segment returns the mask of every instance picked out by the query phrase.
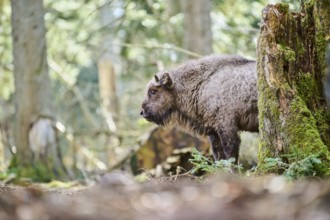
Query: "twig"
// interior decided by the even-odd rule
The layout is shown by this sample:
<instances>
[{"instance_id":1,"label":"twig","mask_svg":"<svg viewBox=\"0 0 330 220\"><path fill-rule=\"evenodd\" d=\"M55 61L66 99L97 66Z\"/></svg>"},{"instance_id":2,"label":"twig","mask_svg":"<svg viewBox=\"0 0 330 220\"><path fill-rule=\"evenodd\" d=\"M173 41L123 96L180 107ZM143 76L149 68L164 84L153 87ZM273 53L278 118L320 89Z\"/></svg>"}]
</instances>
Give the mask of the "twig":
<instances>
[{"instance_id":1,"label":"twig","mask_svg":"<svg viewBox=\"0 0 330 220\"><path fill-rule=\"evenodd\" d=\"M131 48L136 48L136 47L140 48L155 49L160 49L173 50L190 56L198 58L202 57L203 56L199 54L173 45L169 44L154 44L150 45L146 44L140 44L122 43L111 43L114 45Z\"/></svg>"},{"instance_id":2,"label":"twig","mask_svg":"<svg viewBox=\"0 0 330 220\"><path fill-rule=\"evenodd\" d=\"M133 147L127 150L127 152L119 159L113 164L110 165L108 169L110 171L115 169L121 166L124 162L138 151L141 147L141 145L138 145L138 144Z\"/></svg>"},{"instance_id":3,"label":"twig","mask_svg":"<svg viewBox=\"0 0 330 220\"><path fill-rule=\"evenodd\" d=\"M94 13L102 8L106 6L108 6L112 4L114 0L111 0L105 3L100 6L97 7L89 13L86 17L87 20L93 13Z\"/></svg>"},{"instance_id":4,"label":"twig","mask_svg":"<svg viewBox=\"0 0 330 220\"><path fill-rule=\"evenodd\" d=\"M101 170L107 170L107 166L100 160L91 153L90 150L85 147L83 147L81 146L78 150L88 159Z\"/></svg>"}]
</instances>

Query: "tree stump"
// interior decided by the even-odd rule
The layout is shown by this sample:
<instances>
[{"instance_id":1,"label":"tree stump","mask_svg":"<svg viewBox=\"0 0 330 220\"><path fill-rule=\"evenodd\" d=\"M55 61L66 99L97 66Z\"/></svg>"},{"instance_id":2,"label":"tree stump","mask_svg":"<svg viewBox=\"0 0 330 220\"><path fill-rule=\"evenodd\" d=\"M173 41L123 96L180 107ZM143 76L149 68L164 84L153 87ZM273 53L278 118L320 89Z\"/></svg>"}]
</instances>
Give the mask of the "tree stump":
<instances>
[{"instance_id":1,"label":"tree stump","mask_svg":"<svg viewBox=\"0 0 330 220\"><path fill-rule=\"evenodd\" d=\"M262 25L258 45L258 80L259 100L258 104L259 112L259 121L260 139L258 160L261 170L266 157L280 157L290 163L317 153L324 161L318 170L319 175L330 174L329 166L330 130L330 114L326 102L322 81L326 72L326 37L329 33L330 22L329 17L330 7L322 7L326 1L311 1L306 3L302 2L302 8L300 12L290 12L287 4L268 5L262 12Z\"/></svg>"}]
</instances>

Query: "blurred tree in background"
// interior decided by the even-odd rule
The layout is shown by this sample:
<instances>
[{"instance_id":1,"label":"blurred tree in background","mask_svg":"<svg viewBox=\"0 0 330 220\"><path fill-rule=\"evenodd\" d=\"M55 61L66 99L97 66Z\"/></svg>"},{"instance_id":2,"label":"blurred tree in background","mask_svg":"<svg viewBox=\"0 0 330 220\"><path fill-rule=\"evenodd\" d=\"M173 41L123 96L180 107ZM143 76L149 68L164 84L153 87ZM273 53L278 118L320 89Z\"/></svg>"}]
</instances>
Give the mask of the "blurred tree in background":
<instances>
[{"instance_id":1,"label":"blurred tree in background","mask_svg":"<svg viewBox=\"0 0 330 220\"><path fill-rule=\"evenodd\" d=\"M84 174L89 171L110 169L115 166L137 146L139 137L150 128L150 124L139 117L139 110L145 84L159 69L177 64L190 57L211 53L233 53L254 58L261 11L270 1L265 0L251 1L226 1L222 0L202 1L203 10L197 11L198 15L192 15L193 11L189 10L190 1L158 0L140 0L136 1L110 0L95 1L91 0L78 0L74 1L60 0L44 0L48 63L51 86L47 86L54 94L49 101L54 111L59 146L63 154L64 164L72 171ZM12 13L9 0L0 0L0 123L1 127L0 168L5 169L16 150L13 138L13 121L15 117L12 46L10 17ZM196 43L188 43L188 37L195 38L203 38L204 50L198 49ZM193 25L202 25L200 36L191 34L199 28L187 29ZM297 8L298 1L291 1L290 7ZM196 21L188 18L190 16L196 17ZM192 44L195 48L187 45Z\"/></svg>"},{"instance_id":2,"label":"blurred tree in background","mask_svg":"<svg viewBox=\"0 0 330 220\"><path fill-rule=\"evenodd\" d=\"M184 29L183 44L186 49L201 55L206 55L211 54L213 50L212 47L212 38L211 25L212 27L211 18L211 10L212 4L211 0L202 1L198 0L183 0L180 1L183 14L184 15L183 24Z\"/></svg>"},{"instance_id":3,"label":"blurred tree in background","mask_svg":"<svg viewBox=\"0 0 330 220\"><path fill-rule=\"evenodd\" d=\"M14 123L14 141L17 152L10 165L10 169L15 169L20 176L28 177L35 176L43 180L49 180L63 173L61 160L60 161L55 128L53 125L54 117L52 110L52 95L48 71L47 56L47 49L45 35L43 0L36 1L32 0L23 1L11 0L12 14L13 62L14 66L15 90L15 103L16 111Z\"/></svg>"}]
</instances>

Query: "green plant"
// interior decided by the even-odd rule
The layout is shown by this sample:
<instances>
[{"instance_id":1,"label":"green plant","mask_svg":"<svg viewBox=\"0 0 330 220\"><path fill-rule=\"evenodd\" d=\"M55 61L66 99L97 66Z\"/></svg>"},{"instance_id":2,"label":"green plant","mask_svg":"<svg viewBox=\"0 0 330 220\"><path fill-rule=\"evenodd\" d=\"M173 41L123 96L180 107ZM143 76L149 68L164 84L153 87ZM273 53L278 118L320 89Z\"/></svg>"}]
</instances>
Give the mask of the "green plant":
<instances>
[{"instance_id":1,"label":"green plant","mask_svg":"<svg viewBox=\"0 0 330 220\"><path fill-rule=\"evenodd\" d=\"M217 173L219 172L232 173L237 170L240 172L242 168L242 166L238 164L235 163L235 159L231 158L227 160L212 161L212 160L205 156L195 148L194 149L193 147L191 152L192 158L188 161L193 164L194 167L191 171L192 174L195 174L200 171L208 173Z\"/></svg>"},{"instance_id":2,"label":"green plant","mask_svg":"<svg viewBox=\"0 0 330 220\"><path fill-rule=\"evenodd\" d=\"M300 160L295 161L290 164L285 162L283 162L281 158L266 158L264 167L266 171L270 172L283 171L283 176L284 176L289 179L296 179L310 176L314 176L317 175L319 166L322 162L319 158L320 157L318 154L314 154Z\"/></svg>"}]
</instances>

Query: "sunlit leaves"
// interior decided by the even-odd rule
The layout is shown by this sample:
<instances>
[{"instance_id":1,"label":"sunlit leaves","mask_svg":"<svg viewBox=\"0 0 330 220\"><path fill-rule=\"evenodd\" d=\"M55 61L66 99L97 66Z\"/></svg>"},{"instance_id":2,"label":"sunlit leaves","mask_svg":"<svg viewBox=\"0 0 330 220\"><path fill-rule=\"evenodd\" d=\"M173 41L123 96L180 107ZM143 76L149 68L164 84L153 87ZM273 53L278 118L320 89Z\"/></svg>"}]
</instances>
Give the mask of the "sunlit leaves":
<instances>
[{"instance_id":1,"label":"sunlit leaves","mask_svg":"<svg viewBox=\"0 0 330 220\"><path fill-rule=\"evenodd\" d=\"M12 51L11 53L12 47L11 33L10 20L10 13L11 13L9 1L2 1L0 12L0 97L3 99L8 100L14 89L12 73L13 68L12 61Z\"/></svg>"}]
</instances>

